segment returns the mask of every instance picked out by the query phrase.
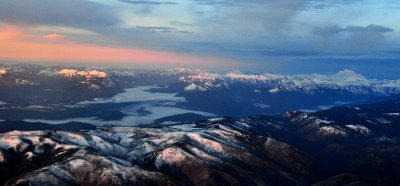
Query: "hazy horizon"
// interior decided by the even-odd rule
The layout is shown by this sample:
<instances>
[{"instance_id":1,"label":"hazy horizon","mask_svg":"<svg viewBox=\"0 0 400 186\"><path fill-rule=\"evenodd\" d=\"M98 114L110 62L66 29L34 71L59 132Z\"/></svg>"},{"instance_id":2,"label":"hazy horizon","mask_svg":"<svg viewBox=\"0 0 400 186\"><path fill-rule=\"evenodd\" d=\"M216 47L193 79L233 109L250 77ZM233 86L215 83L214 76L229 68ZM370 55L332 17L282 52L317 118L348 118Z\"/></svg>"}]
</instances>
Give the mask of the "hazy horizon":
<instances>
[{"instance_id":1,"label":"hazy horizon","mask_svg":"<svg viewBox=\"0 0 400 186\"><path fill-rule=\"evenodd\" d=\"M256 73L264 72L281 73L330 73L345 69L350 69L371 77L380 78L398 78L396 72L391 69L399 67L395 64L400 58L400 30L397 21L399 4L395 1L387 0L377 2L370 0L344 1L325 1L303 0L265 1L255 0L249 1L201 0L181 1L142 1L120 0L112 1L96 0L26 1L0 1L0 62L11 61L20 61L28 63L41 62L59 64L86 64L142 68L168 68L177 67L198 68L217 71L242 71Z\"/></svg>"}]
</instances>

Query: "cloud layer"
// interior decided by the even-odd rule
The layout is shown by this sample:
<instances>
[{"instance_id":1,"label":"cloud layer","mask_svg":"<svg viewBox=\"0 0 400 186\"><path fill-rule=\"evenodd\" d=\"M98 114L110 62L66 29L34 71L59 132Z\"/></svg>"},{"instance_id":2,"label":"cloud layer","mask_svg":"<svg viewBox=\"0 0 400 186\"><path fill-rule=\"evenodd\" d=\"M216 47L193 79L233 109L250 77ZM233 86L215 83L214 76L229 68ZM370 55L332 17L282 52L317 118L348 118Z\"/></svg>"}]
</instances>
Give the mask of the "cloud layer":
<instances>
[{"instance_id":1,"label":"cloud layer","mask_svg":"<svg viewBox=\"0 0 400 186\"><path fill-rule=\"evenodd\" d=\"M398 3L388 0L378 2L370 0L334 1L299 0L251 0L247 1L231 0L173 0L169 1L159 0L150 1L122 0L109 1L103 0L15 0L0 2L0 29L4 30L11 25L17 27L30 36L26 36L22 38L31 42L34 35L39 35L48 40L60 42L69 42L108 48L126 48L161 51L201 56L217 56L237 61L254 61L261 63L272 58L282 60L293 60L293 57L300 58L320 56L380 56L388 54L392 56L398 55L400 38L398 25L396 21L400 18L400 14L396 9ZM6 36L3 30L0 39L16 36Z\"/></svg>"}]
</instances>

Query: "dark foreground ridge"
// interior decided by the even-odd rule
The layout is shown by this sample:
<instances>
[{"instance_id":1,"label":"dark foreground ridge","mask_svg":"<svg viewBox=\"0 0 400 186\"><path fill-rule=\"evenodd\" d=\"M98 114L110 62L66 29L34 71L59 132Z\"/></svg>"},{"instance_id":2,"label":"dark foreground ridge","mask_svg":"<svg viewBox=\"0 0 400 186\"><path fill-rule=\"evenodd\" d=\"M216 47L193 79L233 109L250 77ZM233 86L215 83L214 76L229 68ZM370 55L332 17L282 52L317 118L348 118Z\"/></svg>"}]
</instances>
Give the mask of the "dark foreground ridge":
<instances>
[{"instance_id":1,"label":"dark foreground ridge","mask_svg":"<svg viewBox=\"0 0 400 186\"><path fill-rule=\"evenodd\" d=\"M346 184L365 185L399 185L400 165L400 100L357 106L338 107L316 113L288 112L280 116L262 116L239 118L218 118L194 122L164 122L153 126L141 127L94 127L80 123L87 130L76 130L68 127L78 123L72 123L47 130L43 128L28 128L35 131L12 131L12 124L4 122L0 126L8 126L8 132L0 134L0 184L11 185L27 184L38 185L200 185L338 185Z\"/></svg>"}]
</instances>

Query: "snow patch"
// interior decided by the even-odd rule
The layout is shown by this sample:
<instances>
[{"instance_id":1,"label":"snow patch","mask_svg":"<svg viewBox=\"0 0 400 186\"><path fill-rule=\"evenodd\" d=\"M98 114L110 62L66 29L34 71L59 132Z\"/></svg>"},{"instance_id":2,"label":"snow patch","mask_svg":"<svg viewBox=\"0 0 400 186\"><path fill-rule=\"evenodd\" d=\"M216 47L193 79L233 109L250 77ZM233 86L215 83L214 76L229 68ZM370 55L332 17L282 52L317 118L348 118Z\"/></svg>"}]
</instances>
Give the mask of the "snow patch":
<instances>
[{"instance_id":1,"label":"snow patch","mask_svg":"<svg viewBox=\"0 0 400 186\"><path fill-rule=\"evenodd\" d=\"M330 121L321 119L317 119L317 121L321 122L319 123L329 124L334 123L334 121Z\"/></svg>"},{"instance_id":2,"label":"snow patch","mask_svg":"<svg viewBox=\"0 0 400 186\"><path fill-rule=\"evenodd\" d=\"M385 115L392 116L400 116L400 113L385 113Z\"/></svg>"},{"instance_id":3,"label":"snow patch","mask_svg":"<svg viewBox=\"0 0 400 186\"><path fill-rule=\"evenodd\" d=\"M378 117L380 118L376 118L376 122L377 121L380 123L384 124L388 124L393 123L387 119L383 117Z\"/></svg>"},{"instance_id":4,"label":"snow patch","mask_svg":"<svg viewBox=\"0 0 400 186\"><path fill-rule=\"evenodd\" d=\"M322 135L331 135L346 136L347 134L346 132L342 130L332 126L324 126L318 129L320 130L317 133L317 134Z\"/></svg>"},{"instance_id":5,"label":"snow patch","mask_svg":"<svg viewBox=\"0 0 400 186\"><path fill-rule=\"evenodd\" d=\"M372 132L366 127L361 125L347 125L345 126L351 129L359 132L363 134L364 135L368 135Z\"/></svg>"},{"instance_id":6,"label":"snow patch","mask_svg":"<svg viewBox=\"0 0 400 186\"><path fill-rule=\"evenodd\" d=\"M213 122L218 122L224 120L224 118L220 117L222 118L212 118L208 119L208 121Z\"/></svg>"},{"instance_id":7,"label":"snow patch","mask_svg":"<svg viewBox=\"0 0 400 186\"><path fill-rule=\"evenodd\" d=\"M167 148L162 151L157 157L155 161L155 166L159 169L165 164L171 165L175 164L179 164L183 162L187 159L187 157L181 150L176 147L170 147L172 148Z\"/></svg>"},{"instance_id":8,"label":"snow patch","mask_svg":"<svg viewBox=\"0 0 400 186\"><path fill-rule=\"evenodd\" d=\"M193 140L194 140L201 144L205 147L209 148L220 153L224 152L222 145L220 143L207 139L196 133L188 133L187 136Z\"/></svg>"},{"instance_id":9,"label":"snow patch","mask_svg":"<svg viewBox=\"0 0 400 186\"><path fill-rule=\"evenodd\" d=\"M270 89L268 92L272 94L275 94L279 92L281 90L278 88L272 88L274 89Z\"/></svg>"},{"instance_id":10,"label":"snow patch","mask_svg":"<svg viewBox=\"0 0 400 186\"><path fill-rule=\"evenodd\" d=\"M23 143L18 137L12 136L3 136L1 137L0 138L0 149L2 149L6 150L11 148L16 149L18 145L21 145L19 144Z\"/></svg>"}]
</instances>

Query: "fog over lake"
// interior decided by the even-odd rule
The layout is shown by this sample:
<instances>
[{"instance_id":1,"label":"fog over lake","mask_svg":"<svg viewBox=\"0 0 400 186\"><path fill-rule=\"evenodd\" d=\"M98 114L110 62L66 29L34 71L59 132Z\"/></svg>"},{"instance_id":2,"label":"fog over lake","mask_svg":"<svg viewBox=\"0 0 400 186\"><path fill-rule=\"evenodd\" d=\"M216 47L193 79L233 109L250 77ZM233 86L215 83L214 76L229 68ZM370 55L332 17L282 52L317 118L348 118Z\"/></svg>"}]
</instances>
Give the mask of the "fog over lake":
<instances>
[{"instance_id":1,"label":"fog over lake","mask_svg":"<svg viewBox=\"0 0 400 186\"><path fill-rule=\"evenodd\" d=\"M122 103L132 103L132 105L122 107L121 112L127 115L127 116L120 120L104 121L95 117L69 118L60 120L27 119L24 121L35 122L42 122L52 124L59 124L74 121L79 122L83 122L98 125L118 125L129 126L151 124L156 120L162 118L182 114L191 113L213 118L216 114L180 108L175 107L176 103L181 102L186 102L185 98L181 97L178 97L176 93L163 93L151 92L149 91L157 86L140 86L138 87L125 89L125 92L116 95L110 98L96 98L92 100L84 101L77 104L81 106L92 106L97 104Z\"/></svg>"}]
</instances>

